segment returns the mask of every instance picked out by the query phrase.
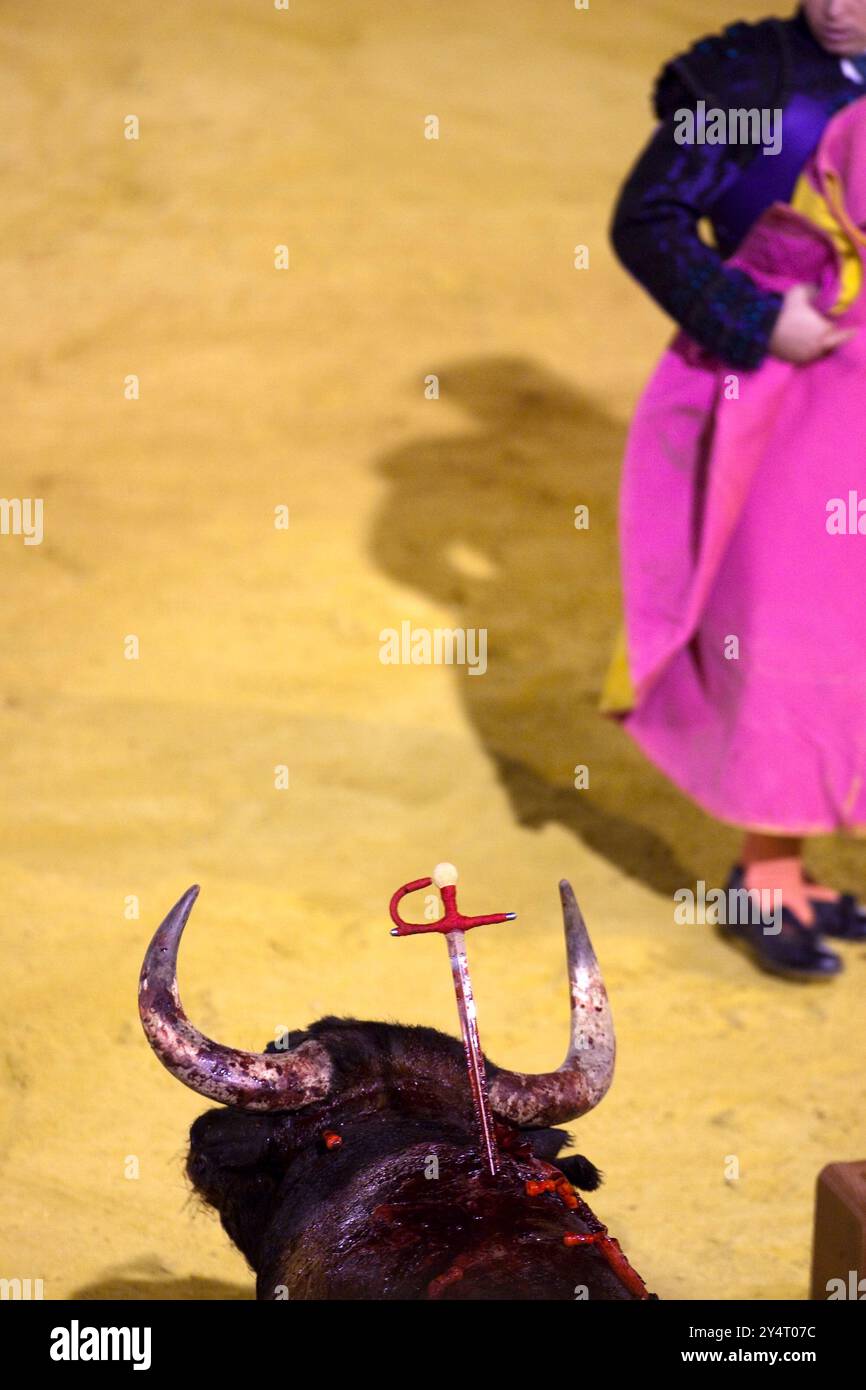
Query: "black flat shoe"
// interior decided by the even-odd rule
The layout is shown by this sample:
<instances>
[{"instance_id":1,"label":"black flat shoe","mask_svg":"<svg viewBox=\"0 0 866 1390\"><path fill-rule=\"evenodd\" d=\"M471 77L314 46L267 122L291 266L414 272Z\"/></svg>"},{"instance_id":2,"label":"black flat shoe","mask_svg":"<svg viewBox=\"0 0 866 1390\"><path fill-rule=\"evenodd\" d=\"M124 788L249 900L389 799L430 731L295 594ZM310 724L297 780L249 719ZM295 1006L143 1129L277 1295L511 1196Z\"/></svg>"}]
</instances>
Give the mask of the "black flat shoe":
<instances>
[{"instance_id":1,"label":"black flat shoe","mask_svg":"<svg viewBox=\"0 0 866 1390\"><path fill-rule=\"evenodd\" d=\"M717 929L722 939L748 953L761 969L788 979L807 982L832 979L842 970L843 964L839 956L824 945L816 913L816 927L809 927L790 910L782 907L780 924L764 925L759 912L744 914L729 912L730 917L746 915L749 920L720 923ZM743 870L739 864L733 868L727 884L728 902L732 892L746 891Z\"/></svg>"},{"instance_id":2,"label":"black flat shoe","mask_svg":"<svg viewBox=\"0 0 866 1390\"><path fill-rule=\"evenodd\" d=\"M848 893L842 893L834 900L810 899L815 915L816 924L822 934L850 942L866 941L866 913L853 895Z\"/></svg>"}]
</instances>

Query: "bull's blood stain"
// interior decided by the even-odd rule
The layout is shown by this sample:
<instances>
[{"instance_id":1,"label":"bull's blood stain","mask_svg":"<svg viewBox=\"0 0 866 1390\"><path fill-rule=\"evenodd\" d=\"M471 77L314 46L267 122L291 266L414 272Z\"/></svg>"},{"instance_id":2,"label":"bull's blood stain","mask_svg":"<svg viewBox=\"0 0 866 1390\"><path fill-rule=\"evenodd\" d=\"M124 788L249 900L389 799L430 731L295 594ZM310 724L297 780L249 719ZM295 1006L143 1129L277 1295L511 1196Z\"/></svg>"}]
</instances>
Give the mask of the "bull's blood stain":
<instances>
[{"instance_id":1,"label":"bull's blood stain","mask_svg":"<svg viewBox=\"0 0 866 1390\"><path fill-rule=\"evenodd\" d=\"M555 1166L533 1157L527 1141L520 1136L509 1136L500 1148L509 1155L494 1178L481 1167L477 1155L456 1152L448 1146L440 1155L440 1178L433 1181L414 1173L403 1178L393 1200L373 1208L372 1244L411 1251L412 1265L420 1276L427 1269L426 1296L433 1300L450 1297L456 1285L465 1285L469 1296L489 1297L492 1288L524 1289L528 1272L537 1267L539 1247L549 1248L552 1276L556 1249L589 1247L597 1252L615 1278L633 1298L649 1298L645 1285L628 1263L619 1246ZM567 1228L576 1219L584 1226L582 1232Z\"/></svg>"},{"instance_id":2,"label":"bull's blood stain","mask_svg":"<svg viewBox=\"0 0 866 1390\"><path fill-rule=\"evenodd\" d=\"M428 1286L428 1296L432 1299L438 1299L449 1285L462 1280L464 1271L461 1261L464 1257L458 1257L447 1271L431 1281Z\"/></svg>"},{"instance_id":3,"label":"bull's blood stain","mask_svg":"<svg viewBox=\"0 0 866 1390\"><path fill-rule=\"evenodd\" d=\"M519 1130L505 1125L496 1121L495 1128L495 1134L497 1145L502 1151L520 1153L528 1155L530 1151L526 1138Z\"/></svg>"},{"instance_id":4,"label":"bull's blood stain","mask_svg":"<svg viewBox=\"0 0 866 1390\"><path fill-rule=\"evenodd\" d=\"M547 1192L554 1192L570 1210L574 1210L589 1229L587 1233L567 1232L563 1237L563 1244L568 1247L591 1246L597 1248L622 1284L637 1298L647 1299L649 1294L643 1280L631 1266L623 1253L618 1241L608 1235L607 1229L592 1212L587 1203L575 1193L571 1183L552 1165L536 1159L535 1164L557 1176L543 1180L527 1180L524 1187L528 1196L535 1197Z\"/></svg>"},{"instance_id":5,"label":"bull's blood stain","mask_svg":"<svg viewBox=\"0 0 866 1390\"><path fill-rule=\"evenodd\" d=\"M649 1299L649 1293L642 1279L629 1263L616 1239L608 1235L607 1229L591 1211L583 1199L573 1194L580 1219L590 1227L590 1233L584 1236L568 1234L564 1238L565 1245L592 1244L597 1248L621 1283L638 1299Z\"/></svg>"}]
</instances>

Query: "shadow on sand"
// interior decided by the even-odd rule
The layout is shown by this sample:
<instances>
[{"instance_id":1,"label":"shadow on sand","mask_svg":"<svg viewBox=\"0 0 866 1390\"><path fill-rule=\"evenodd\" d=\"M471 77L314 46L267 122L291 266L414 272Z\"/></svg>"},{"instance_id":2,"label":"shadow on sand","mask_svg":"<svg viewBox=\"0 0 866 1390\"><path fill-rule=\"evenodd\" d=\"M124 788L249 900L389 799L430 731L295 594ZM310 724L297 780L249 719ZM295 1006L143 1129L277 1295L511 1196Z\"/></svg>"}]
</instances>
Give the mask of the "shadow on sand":
<instances>
[{"instance_id":1,"label":"shadow on sand","mask_svg":"<svg viewBox=\"0 0 866 1390\"><path fill-rule=\"evenodd\" d=\"M83 1286L71 1294L72 1299L95 1301L236 1301L255 1299L254 1279L245 1287L221 1281L195 1277L185 1279L129 1277L109 1273L104 1278Z\"/></svg>"},{"instance_id":2,"label":"shadow on sand","mask_svg":"<svg viewBox=\"0 0 866 1390\"><path fill-rule=\"evenodd\" d=\"M454 672L468 717L497 768L520 824L535 827L556 821L623 872L665 895L699 878L718 883L735 856L737 836L702 814L649 764L615 723L598 714L597 704L619 620L616 505L625 430L605 410L544 369L520 358L481 358L452 364L440 372L440 399L465 410L470 426L460 433L416 438L377 461L388 488L370 539L375 560L394 579L453 609L455 625L488 630L488 670L481 678ZM574 508L589 506L589 530L574 529ZM589 788L574 789L574 768L582 764L589 768Z\"/></svg>"}]
</instances>

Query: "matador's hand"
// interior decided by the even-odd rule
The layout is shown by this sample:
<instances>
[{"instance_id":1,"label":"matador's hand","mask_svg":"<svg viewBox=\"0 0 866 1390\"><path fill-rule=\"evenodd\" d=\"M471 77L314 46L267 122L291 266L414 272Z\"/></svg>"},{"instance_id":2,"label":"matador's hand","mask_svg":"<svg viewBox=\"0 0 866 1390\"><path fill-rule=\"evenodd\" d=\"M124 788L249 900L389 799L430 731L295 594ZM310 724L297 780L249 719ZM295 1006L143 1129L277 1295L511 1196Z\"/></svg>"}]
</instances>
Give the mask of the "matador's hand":
<instances>
[{"instance_id":1,"label":"matador's hand","mask_svg":"<svg viewBox=\"0 0 866 1390\"><path fill-rule=\"evenodd\" d=\"M792 287L787 292L769 344L771 354L782 360L797 364L806 364L830 353L854 336L855 329L840 329L814 307L813 301L817 291L815 286L799 284Z\"/></svg>"}]
</instances>

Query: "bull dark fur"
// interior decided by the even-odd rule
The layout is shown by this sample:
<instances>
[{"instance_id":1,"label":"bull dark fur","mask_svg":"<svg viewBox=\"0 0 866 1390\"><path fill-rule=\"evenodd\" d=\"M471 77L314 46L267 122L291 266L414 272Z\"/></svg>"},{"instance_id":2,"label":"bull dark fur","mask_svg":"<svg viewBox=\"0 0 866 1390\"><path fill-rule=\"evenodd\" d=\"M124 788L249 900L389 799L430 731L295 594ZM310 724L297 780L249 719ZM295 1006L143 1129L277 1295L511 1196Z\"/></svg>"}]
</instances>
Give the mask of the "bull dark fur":
<instances>
[{"instance_id":1,"label":"bull dark fur","mask_svg":"<svg viewBox=\"0 0 866 1390\"><path fill-rule=\"evenodd\" d=\"M252 1115L230 1109L209 1110L193 1123L187 1171L199 1195L218 1211L224 1228L256 1273L258 1298L335 1299L501 1298L574 1300L576 1287L583 1284L591 1298L630 1298L596 1249L563 1246L564 1233L589 1229L554 1192L528 1197L525 1183L550 1177L550 1162L570 1138L559 1129L524 1130L498 1125L501 1170L494 1180L482 1173L461 1043L430 1028L325 1018L290 1039L290 1045L310 1037L323 1042L336 1066L335 1100L294 1114ZM601 1180L595 1166L578 1154L559 1163L559 1172L587 1191ZM393 1084L357 1091L352 1082L360 1075L382 1075L393 1068ZM330 1150L321 1135L336 1132L341 1143ZM340 1100L341 1091L356 1091L349 1104ZM414 1077L415 1085L400 1084L401 1077Z\"/></svg>"},{"instance_id":2,"label":"bull dark fur","mask_svg":"<svg viewBox=\"0 0 866 1390\"><path fill-rule=\"evenodd\" d=\"M201 1115L191 1127L187 1172L199 1196L219 1213L223 1226L256 1273L259 1299L416 1299L625 1300L648 1295L614 1243L582 1244L578 1238L604 1230L569 1185L593 1191L601 1177L592 1163L578 1155L552 1163L571 1136L557 1125L585 1113L602 1098L613 1074L614 1044L607 998L589 938L569 885L561 884L572 1008L571 1040L565 1062L556 1072L528 1076L486 1063L500 1169L493 1177L483 1162L462 1044L431 1028L327 1017L260 1053L247 1053L212 1041L194 1029L181 1008L176 985L177 947L198 890L189 890L160 926L145 956L139 992L141 1019L153 1050L173 1074L200 1093L226 1105Z\"/></svg>"}]
</instances>

